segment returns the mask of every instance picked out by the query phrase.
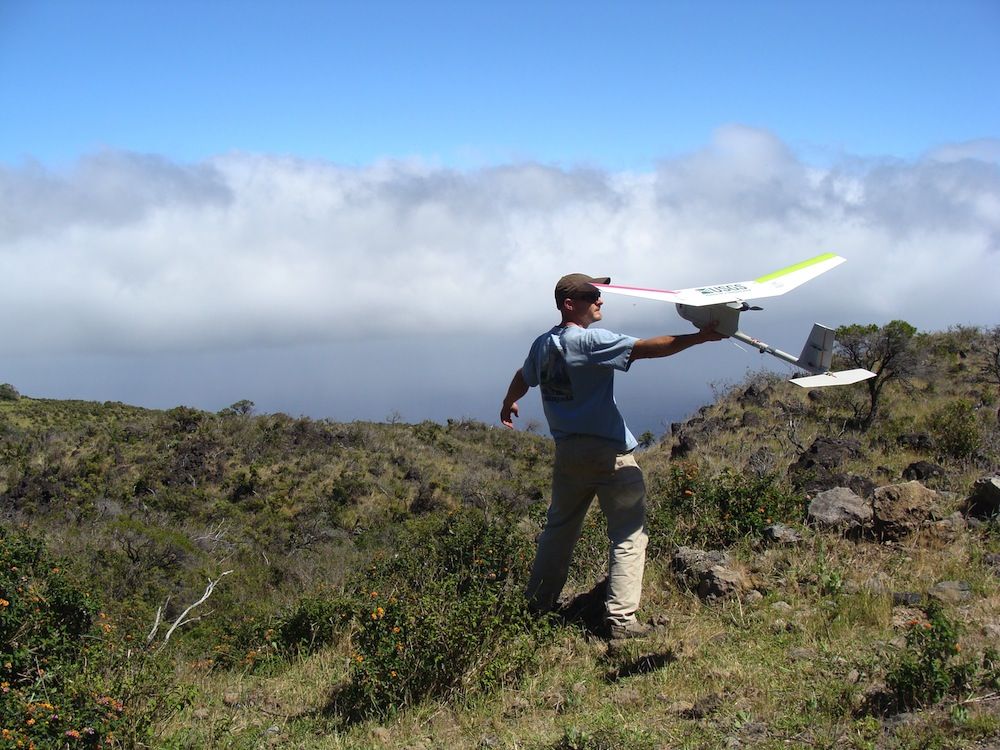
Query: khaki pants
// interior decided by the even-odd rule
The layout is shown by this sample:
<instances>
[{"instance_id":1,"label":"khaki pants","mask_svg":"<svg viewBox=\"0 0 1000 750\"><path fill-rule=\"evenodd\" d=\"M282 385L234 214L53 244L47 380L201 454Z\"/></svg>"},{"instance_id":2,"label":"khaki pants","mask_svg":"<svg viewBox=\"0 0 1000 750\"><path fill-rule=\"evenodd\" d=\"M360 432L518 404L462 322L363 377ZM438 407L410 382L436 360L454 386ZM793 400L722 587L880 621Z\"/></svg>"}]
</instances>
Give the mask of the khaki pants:
<instances>
[{"instance_id":1,"label":"khaki pants","mask_svg":"<svg viewBox=\"0 0 1000 750\"><path fill-rule=\"evenodd\" d=\"M647 540L645 525L645 486L642 473L631 454L618 454L614 443L604 439L581 436L557 442L553 474L552 495L545 526L538 539L538 547L526 594L535 610L547 611L554 607L566 581L573 549L581 534L584 518L595 495L606 518L610 546L609 573L606 607L608 621L613 624L626 624L635 621L640 598Z\"/></svg>"}]
</instances>

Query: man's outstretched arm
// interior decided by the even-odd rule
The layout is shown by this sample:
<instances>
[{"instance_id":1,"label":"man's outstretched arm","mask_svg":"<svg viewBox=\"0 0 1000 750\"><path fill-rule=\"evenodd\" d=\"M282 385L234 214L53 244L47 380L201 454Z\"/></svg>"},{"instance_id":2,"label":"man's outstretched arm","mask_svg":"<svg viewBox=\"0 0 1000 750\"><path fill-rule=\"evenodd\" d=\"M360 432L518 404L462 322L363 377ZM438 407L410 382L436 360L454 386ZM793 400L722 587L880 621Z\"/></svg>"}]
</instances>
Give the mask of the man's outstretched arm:
<instances>
[{"instance_id":1,"label":"man's outstretched arm","mask_svg":"<svg viewBox=\"0 0 1000 750\"><path fill-rule=\"evenodd\" d=\"M500 420L506 427L514 429L513 418L518 415L518 406L516 402L528 392L529 387L520 368L515 373L505 396L500 414Z\"/></svg>"},{"instance_id":2,"label":"man's outstretched arm","mask_svg":"<svg viewBox=\"0 0 1000 750\"><path fill-rule=\"evenodd\" d=\"M728 337L717 332L714 324L701 329L697 333L677 335L667 335L646 339L640 339L634 343L630 357L629 363L639 359L667 357L680 352L695 345L708 342L721 340Z\"/></svg>"}]
</instances>

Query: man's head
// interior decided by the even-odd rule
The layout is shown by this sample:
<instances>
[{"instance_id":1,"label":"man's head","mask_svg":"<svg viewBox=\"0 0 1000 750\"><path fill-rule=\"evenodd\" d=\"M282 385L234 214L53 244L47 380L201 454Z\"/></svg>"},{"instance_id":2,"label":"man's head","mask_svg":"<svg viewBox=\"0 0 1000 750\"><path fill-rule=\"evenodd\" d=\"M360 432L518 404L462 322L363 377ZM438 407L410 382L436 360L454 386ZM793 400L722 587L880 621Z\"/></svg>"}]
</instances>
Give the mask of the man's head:
<instances>
[{"instance_id":1,"label":"man's head","mask_svg":"<svg viewBox=\"0 0 1000 750\"><path fill-rule=\"evenodd\" d=\"M585 328L602 317L600 310L602 302L599 289L592 284L597 283L606 284L610 283L610 277L593 277L583 274L575 273L564 276L560 279L555 288L555 299L564 323L574 323Z\"/></svg>"},{"instance_id":2,"label":"man's head","mask_svg":"<svg viewBox=\"0 0 1000 750\"><path fill-rule=\"evenodd\" d=\"M583 296L592 297L595 301L600 295L600 291L592 284L597 283L606 284L610 283L610 277L593 277L580 273L573 273L562 277L557 283L555 289L555 299L557 308L562 310L564 300Z\"/></svg>"}]
</instances>

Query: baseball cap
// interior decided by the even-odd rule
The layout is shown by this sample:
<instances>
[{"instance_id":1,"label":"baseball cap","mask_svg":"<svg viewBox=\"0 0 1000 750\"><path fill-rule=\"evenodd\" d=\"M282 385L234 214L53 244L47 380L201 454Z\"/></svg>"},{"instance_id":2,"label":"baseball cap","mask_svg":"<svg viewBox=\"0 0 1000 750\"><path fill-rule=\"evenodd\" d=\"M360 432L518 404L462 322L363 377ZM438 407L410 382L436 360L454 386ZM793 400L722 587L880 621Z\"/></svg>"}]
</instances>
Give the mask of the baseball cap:
<instances>
[{"instance_id":1,"label":"baseball cap","mask_svg":"<svg viewBox=\"0 0 1000 750\"><path fill-rule=\"evenodd\" d=\"M555 299L557 307L561 309L562 303L565 299L588 293L600 293L600 290L593 286L594 283L610 284L610 277L593 277L580 273L574 273L563 276L557 283L555 289Z\"/></svg>"}]
</instances>

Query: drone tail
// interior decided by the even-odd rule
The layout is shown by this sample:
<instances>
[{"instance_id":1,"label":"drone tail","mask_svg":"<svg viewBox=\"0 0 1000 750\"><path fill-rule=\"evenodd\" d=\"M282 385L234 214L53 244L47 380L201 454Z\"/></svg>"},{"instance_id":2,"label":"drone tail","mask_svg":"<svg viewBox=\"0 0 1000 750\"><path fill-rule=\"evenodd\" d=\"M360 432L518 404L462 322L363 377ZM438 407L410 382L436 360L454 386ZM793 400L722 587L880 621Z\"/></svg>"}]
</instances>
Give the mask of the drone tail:
<instances>
[{"instance_id":1,"label":"drone tail","mask_svg":"<svg viewBox=\"0 0 1000 750\"><path fill-rule=\"evenodd\" d=\"M875 376L876 374L865 369L855 369L836 372L831 371L833 348L835 341L834 331L817 323L813 327L800 355L794 364L814 374L807 376L794 378L789 381L802 387L811 388L856 383Z\"/></svg>"},{"instance_id":2,"label":"drone tail","mask_svg":"<svg viewBox=\"0 0 1000 750\"><path fill-rule=\"evenodd\" d=\"M816 322L813 327L796 364L806 370L815 374L828 372L832 364L833 348L835 341L834 331Z\"/></svg>"}]
</instances>

